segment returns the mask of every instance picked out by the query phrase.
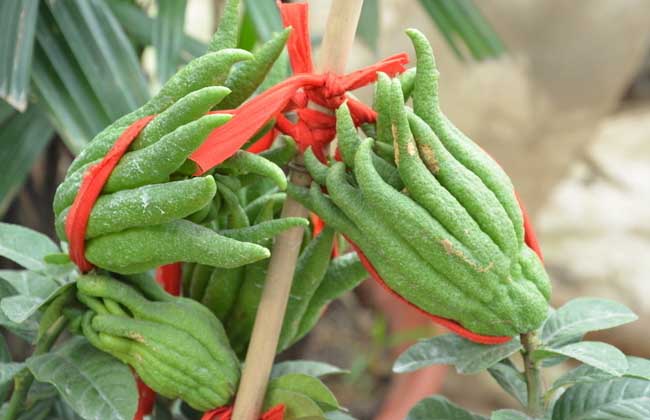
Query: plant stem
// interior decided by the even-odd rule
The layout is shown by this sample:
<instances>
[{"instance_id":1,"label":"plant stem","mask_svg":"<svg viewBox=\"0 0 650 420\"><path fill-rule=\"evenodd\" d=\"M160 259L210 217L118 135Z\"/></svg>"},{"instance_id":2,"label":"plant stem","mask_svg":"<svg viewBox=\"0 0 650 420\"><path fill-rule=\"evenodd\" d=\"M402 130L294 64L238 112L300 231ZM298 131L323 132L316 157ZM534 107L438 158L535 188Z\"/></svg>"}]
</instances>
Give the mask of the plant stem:
<instances>
[{"instance_id":1,"label":"plant stem","mask_svg":"<svg viewBox=\"0 0 650 420\"><path fill-rule=\"evenodd\" d=\"M539 367L532 357L532 354L539 345L539 341L535 332L530 332L525 334L521 334L521 340L523 348L524 373L527 385L527 411L530 416L537 418L542 416L544 411L543 396L544 391L540 373Z\"/></svg>"},{"instance_id":2,"label":"plant stem","mask_svg":"<svg viewBox=\"0 0 650 420\"><path fill-rule=\"evenodd\" d=\"M15 420L24 408L24 404L31 386L34 380L32 373L28 368L24 368L16 374L14 381L14 389L3 420ZM67 319L62 316L39 338L36 344L33 355L40 355L49 351L63 330L67 323Z\"/></svg>"},{"instance_id":3,"label":"plant stem","mask_svg":"<svg viewBox=\"0 0 650 420\"><path fill-rule=\"evenodd\" d=\"M258 420L263 403L270 374L275 356L296 264L303 236L303 228L293 228L277 236L272 250L272 254L248 349L234 408L232 420ZM333 0L327 22L321 50L320 71L340 74L344 72L347 59L353 43L363 0ZM298 155L293 163L290 172L290 182L300 186L309 186L311 179L304 169L302 156ZM309 211L287 196L282 212L282 217L295 216L307 217Z\"/></svg>"}]
</instances>

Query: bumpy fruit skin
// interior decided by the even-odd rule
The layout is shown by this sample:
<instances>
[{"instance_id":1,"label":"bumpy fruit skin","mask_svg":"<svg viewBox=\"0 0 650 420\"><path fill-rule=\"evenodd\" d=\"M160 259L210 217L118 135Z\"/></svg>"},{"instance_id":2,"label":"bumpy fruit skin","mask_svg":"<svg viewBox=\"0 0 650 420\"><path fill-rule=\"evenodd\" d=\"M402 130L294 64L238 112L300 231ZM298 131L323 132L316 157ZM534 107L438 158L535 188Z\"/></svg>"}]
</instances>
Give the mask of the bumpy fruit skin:
<instances>
[{"instance_id":1,"label":"bumpy fruit skin","mask_svg":"<svg viewBox=\"0 0 650 420\"><path fill-rule=\"evenodd\" d=\"M190 299L167 296L161 301L148 300L136 288L106 276L87 275L79 277L77 284L80 301L94 302L91 309L83 316L82 327L83 333L93 345L130 365L144 382L156 392L168 398L180 398L196 409L204 411L230 403L236 390L240 374L239 361L231 349L221 323L207 308Z\"/></svg>"},{"instance_id":2,"label":"bumpy fruit skin","mask_svg":"<svg viewBox=\"0 0 650 420\"><path fill-rule=\"evenodd\" d=\"M550 291L550 282L539 258L524 242L523 217L510 180L500 167L479 147L461 133L440 111L437 100L437 72L428 44L416 31L409 31L409 36L414 39L418 60L412 91L415 111L404 106L405 95L398 79L391 80L380 73L378 80L376 104L378 113L377 132L383 142L392 143L394 159L390 162L374 153L375 148L373 139L360 140L352 128L345 104L337 111L337 131L343 160L327 167L306 155L306 165L316 183L309 191L291 186L288 193L323 218L328 224L344 234L362 250L388 287L410 302L429 313L456 321L469 330L483 335L510 336L538 329L546 316ZM399 182L394 181L393 171L398 172Z\"/></svg>"}]
</instances>

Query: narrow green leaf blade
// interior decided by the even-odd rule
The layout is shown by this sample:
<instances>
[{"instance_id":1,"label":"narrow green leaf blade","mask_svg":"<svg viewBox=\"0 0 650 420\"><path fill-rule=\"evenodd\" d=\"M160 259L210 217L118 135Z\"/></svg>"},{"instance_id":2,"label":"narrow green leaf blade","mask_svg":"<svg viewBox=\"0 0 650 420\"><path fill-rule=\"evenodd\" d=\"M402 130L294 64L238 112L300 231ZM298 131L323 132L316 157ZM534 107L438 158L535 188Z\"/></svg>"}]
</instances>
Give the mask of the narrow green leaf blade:
<instances>
[{"instance_id":1,"label":"narrow green leaf blade","mask_svg":"<svg viewBox=\"0 0 650 420\"><path fill-rule=\"evenodd\" d=\"M33 165L51 139L53 133L53 129L43 112L35 106L31 106L23 113L14 112L0 124L0 166L3 170L3 175L0 179L0 216L4 213L11 202L16 191L20 189ZM9 107L0 103L0 107Z\"/></svg>"},{"instance_id":2,"label":"narrow green leaf blade","mask_svg":"<svg viewBox=\"0 0 650 420\"><path fill-rule=\"evenodd\" d=\"M47 4L58 26L71 48L73 54L86 78L91 81L94 89L111 121L142 105L149 97L148 88L140 67L139 61L132 46L121 27L104 2L97 0L73 0L61 2L48 0Z\"/></svg>"},{"instance_id":3,"label":"narrow green leaf blade","mask_svg":"<svg viewBox=\"0 0 650 420\"><path fill-rule=\"evenodd\" d=\"M423 399L412 408L405 420L487 420L487 418L470 412L454 404L442 396L434 396Z\"/></svg>"},{"instance_id":4,"label":"narrow green leaf blade","mask_svg":"<svg viewBox=\"0 0 650 420\"><path fill-rule=\"evenodd\" d=\"M462 60L464 56L459 40L465 45L474 59L482 60L498 56L506 50L500 38L481 13L472 0L457 0L453 1L441 0L419 0L422 6L433 20L443 36L458 58Z\"/></svg>"},{"instance_id":5,"label":"narrow green leaf blade","mask_svg":"<svg viewBox=\"0 0 650 420\"><path fill-rule=\"evenodd\" d=\"M622 419L631 420L647 420L650 416L650 381L628 378L618 378L603 382L578 384L570 388L562 395L554 406L552 420L618 420Z\"/></svg>"},{"instance_id":6,"label":"narrow green leaf blade","mask_svg":"<svg viewBox=\"0 0 650 420\"><path fill-rule=\"evenodd\" d=\"M368 46L376 54L378 50L378 44L380 20L380 15L379 0L365 0L363 3L356 34L362 42Z\"/></svg>"},{"instance_id":7,"label":"narrow green leaf blade","mask_svg":"<svg viewBox=\"0 0 650 420\"><path fill-rule=\"evenodd\" d=\"M108 420L132 420L137 408L137 389L133 375L128 366L109 355L94 348L85 338L76 337L66 343L55 351L28 359L27 364L37 380L50 383L56 387L60 394L81 417Z\"/></svg>"},{"instance_id":8,"label":"narrow green leaf blade","mask_svg":"<svg viewBox=\"0 0 650 420\"><path fill-rule=\"evenodd\" d=\"M158 83L161 85L165 82L176 72L180 59L180 54L184 30L184 23L186 7L186 0L157 0L158 9L158 13L154 21L153 32L153 42L156 54L156 66L158 79Z\"/></svg>"},{"instance_id":9,"label":"narrow green leaf blade","mask_svg":"<svg viewBox=\"0 0 650 420\"><path fill-rule=\"evenodd\" d=\"M4 99L17 110L24 111L27 107L27 99L34 41L34 36L39 0L23 0L21 1L0 1L0 97Z\"/></svg>"},{"instance_id":10,"label":"narrow green leaf blade","mask_svg":"<svg viewBox=\"0 0 650 420\"><path fill-rule=\"evenodd\" d=\"M620 303L605 299L585 297L570 301L550 315L542 328L542 343L546 346L557 347L572 341L588 332L611 328L635 321L639 318L629 309Z\"/></svg>"},{"instance_id":11,"label":"narrow green leaf blade","mask_svg":"<svg viewBox=\"0 0 650 420\"><path fill-rule=\"evenodd\" d=\"M258 38L263 42L269 40L274 32L280 32L283 28L280 16L276 3L271 1L244 0L245 13L249 13L254 25L257 30Z\"/></svg>"},{"instance_id":12,"label":"narrow green leaf blade","mask_svg":"<svg viewBox=\"0 0 650 420\"><path fill-rule=\"evenodd\" d=\"M615 347L605 343L600 342L582 341L582 342L571 344L557 348L551 348L549 347L541 348L533 352L533 358L537 360L541 360L548 357L560 356L564 356L572 358L616 376L622 376L628 369L628 365L626 357L620 350Z\"/></svg>"},{"instance_id":13,"label":"narrow green leaf blade","mask_svg":"<svg viewBox=\"0 0 650 420\"><path fill-rule=\"evenodd\" d=\"M154 20L136 5L129 2L117 0L112 0L107 3L116 18L125 30L139 46L143 47L153 44L153 32ZM181 58L186 62L205 53L208 45L189 36L183 33L181 44Z\"/></svg>"}]
</instances>

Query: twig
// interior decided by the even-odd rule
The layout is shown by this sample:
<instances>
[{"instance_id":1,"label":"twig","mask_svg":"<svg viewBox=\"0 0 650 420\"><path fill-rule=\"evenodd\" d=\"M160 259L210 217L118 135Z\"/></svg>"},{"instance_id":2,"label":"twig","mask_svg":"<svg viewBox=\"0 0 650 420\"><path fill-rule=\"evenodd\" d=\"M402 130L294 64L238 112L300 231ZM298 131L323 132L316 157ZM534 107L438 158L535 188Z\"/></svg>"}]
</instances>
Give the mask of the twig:
<instances>
[{"instance_id":1,"label":"twig","mask_svg":"<svg viewBox=\"0 0 650 420\"><path fill-rule=\"evenodd\" d=\"M273 247L264 287L258 308L234 409L233 420L257 420L262 407L267 386L275 355L303 235L303 228L293 228L278 236ZM363 0L333 0L327 22L321 53L320 70L341 73L345 70L345 66L354 38ZM300 186L308 186L311 182L311 177L304 171L302 156L298 156L292 164L290 172L290 182ZM298 216L305 218L309 211L287 196L282 212L282 217Z\"/></svg>"},{"instance_id":2,"label":"twig","mask_svg":"<svg viewBox=\"0 0 650 420\"><path fill-rule=\"evenodd\" d=\"M535 332L531 332L521 335L521 340L523 347L524 373L527 385L527 410L529 415L535 418L542 417L544 410L544 406L542 396L544 392L538 365L532 358L532 354L540 343Z\"/></svg>"},{"instance_id":3,"label":"twig","mask_svg":"<svg viewBox=\"0 0 650 420\"><path fill-rule=\"evenodd\" d=\"M24 368L16 374L14 381L14 389L3 420L15 420L24 408L24 403L34 379L33 375L28 368ZM56 320L49 329L37 342L34 350L33 355L40 355L45 353L50 350L67 323L67 319L63 316Z\"/></svg>"}]
</instances>

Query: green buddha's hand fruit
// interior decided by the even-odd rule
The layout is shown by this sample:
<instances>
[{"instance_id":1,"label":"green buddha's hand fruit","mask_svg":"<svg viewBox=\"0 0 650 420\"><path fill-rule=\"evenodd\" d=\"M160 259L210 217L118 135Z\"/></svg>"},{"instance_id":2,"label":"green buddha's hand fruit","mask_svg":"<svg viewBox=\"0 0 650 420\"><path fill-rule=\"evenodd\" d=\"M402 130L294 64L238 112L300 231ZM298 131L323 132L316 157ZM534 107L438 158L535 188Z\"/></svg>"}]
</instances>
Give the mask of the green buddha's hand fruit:
<instances>
[{"instance_id":1,"label":"green buddha's hand fruit","mask_svg":"<svg viewBox=\"0 0 650 420\"><path fill-rule=\"evenodd\" d=\"M121 159L110 175L104 187L103 192L108 193L135 188L149 184L168 182L170 175L180 167L187 158L203 141L211 131L230 120L230 115L207 115L180 127L168 134L152 145L138 150L126 153ZM57 214L66 207L72 204L88 166L92 165L98 162L92 162L67 178L57 189L54 201L54 210Z\"/></svg>"},{"instance_id":2,"label":"green buddha's hand fruit","mask_svg":"<svg viewBox=\"0 0 650 420\"><path fill-rule=\"evenodd\" d=\"M330 263L324 277L309 302L300 322L298 329L293 338L293 342L297 341L312 330L322 315L325 309L330 302L347 292L353 289L369 276L355 252L343 255L335 258Z\"/></svg>"},{"instance_id":3,"label":"green buddha's hand fruit","mask_svg":"<svg viewBox=\"0 0 650 420\"><path fill-rule=\"evenodd\" d=\"M324 279L330 261L335 231L327 226L317 237L310 241L302 252L298 260L284 318L283 325L278 345L278 351L282 351L294 342L302 320L312 298Z\"/></svg>"},{"instance_id":4,"label":"green buddha's hand fruit","mask_svg":"<svg viewBox=\"0 0 650 420\"><path fill-rule=\"evenodd\" d=\"M79 277L77 284L79 300L89 300L99 303L84 314L81 331L95 347L112 355L131 366L145 383L155 391L168 398L180 398L196 409L204 411L230 403L236 390L240 374L239 362L230 347L222 325L212 313L200 304L185 298L169 297L162 301L149 300L133 287L106 276L87 275Z\"/></svg>"},{"instance_id":5,"label":"green buddha's hand fruit","mask_svg":"<svg viewBox=\"0 0 650 420\"><path fill-rule=\"evenodd\" d=\"M206 54L193 60L186 66L168 80L157 95L140 108L119 119L99 133L84 149L72 163L68 170L68 176L75 172L88 163L101 158L105 155L122 132L130 125L139 119L147 116L161 113L181 98L190 93L208 86L219 85L225 81L233 64L253 58L252 54L246 51L237 49L224 49L219 51Z\"/></svg>"},{"instance_id":6,"label":"green buddha's hand fruit","mask_svg":"<svg viewBox=\"0 0 650 420\"><path fill-rule=\"evenodd\" d=\"M212 201L216 191L216 185L212 177L208 176L160 184L148 185L134 189L120 191L100 196L93 207L86 231L86 240L102 235L140 226L150 226L170 222L174 220L183 218L199 210ZM65 208L58 216L56 222L57 233L62 240L67 240L64 228L69 208Z\"/></svg>"},{"instance_id":7,"label":"green buddha's hand fruit","mask_svg":"<svg viewBox=\"0 0 650 420\"><path fill-rule=\"evenodd\" d=\"M95 265L117 273L128 274L141 272L178 261L198 263L215 267L233 268L267 258L271 253L265 248L256 244L237 241L223 236L209 229L186 220L178 220L166 224L134 228L97 237L88 241L86 247L86 258Z\"/></svg>"},{"instance_id":8,"label":"green buddha's hand fruit","mask_svg":"<svg viewBox=\"0 0 650 420\"><path fill-rule=\"evenodd\" d=\"M510 336L537 329L546 317L550 288L549 279L538 257L524 242L522 216L511 182L500 167L476 145L460 134L440 112L437 101L437 73L428 44L416 31L410 31L418 56L413 92L415 113L404 106L405 93L398 80L379 75L375 103L378 108L377 130L387 142L391 142L402 188L398 187L384 169L386 162L374 153L372 139L359 140L352 131L344 105L338 111L338 134L343 161L327 167L306 154L306 165L314 180L327 188L326 196L316 184L309 191L291 186L287 192L321 216L329 225L343 233L361 249L387 285L407 300L431 314L454 320L475 333Z\"/></svg>"},{"instance_id":9,"label":"green buddha's hand fruit","mask_svg":"<svg viewBox=\"0 0 650 420\"><path fill-rule=\"evenodd\" d=\"M254 53L253 59L239 65L230 73L224 84L234 92L218 105L220 109L234 109L243 103L248 97L252 95L263 81L282 51L291 32L291 28L285 28L283 31L275 35L258 49Z\"/></svg>"}]
</instances>

